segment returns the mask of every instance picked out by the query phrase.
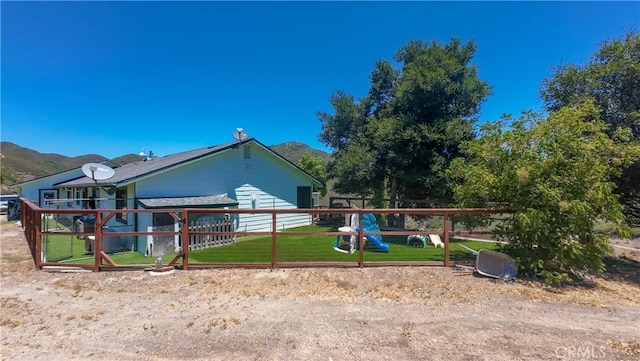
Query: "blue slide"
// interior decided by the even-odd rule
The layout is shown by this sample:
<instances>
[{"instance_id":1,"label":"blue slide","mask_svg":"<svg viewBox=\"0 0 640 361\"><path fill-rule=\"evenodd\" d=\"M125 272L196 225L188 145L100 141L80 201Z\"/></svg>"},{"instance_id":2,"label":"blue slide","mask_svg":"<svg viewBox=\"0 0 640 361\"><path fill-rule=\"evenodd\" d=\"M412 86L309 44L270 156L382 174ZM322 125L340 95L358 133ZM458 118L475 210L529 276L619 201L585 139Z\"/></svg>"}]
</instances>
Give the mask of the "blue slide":
<instances>
[{"instance_id":1,"label":"blue slide","mask_svg":"<svg viewBox=\"0 0 640 361\"><path fill-rule=\"evenodd\" d=\"M387 253L389 250L389 244L382 242L382 236L378 234L372 234L370 235L366 235L367 242L365 246L365 250L373 251L377 251ZM377 223L376 219L374 215L370 213L363 214L363 227L365 232L380 232L380 229ZM358 229L355 230L358 231Z\"/></svg>"}]
</instances>

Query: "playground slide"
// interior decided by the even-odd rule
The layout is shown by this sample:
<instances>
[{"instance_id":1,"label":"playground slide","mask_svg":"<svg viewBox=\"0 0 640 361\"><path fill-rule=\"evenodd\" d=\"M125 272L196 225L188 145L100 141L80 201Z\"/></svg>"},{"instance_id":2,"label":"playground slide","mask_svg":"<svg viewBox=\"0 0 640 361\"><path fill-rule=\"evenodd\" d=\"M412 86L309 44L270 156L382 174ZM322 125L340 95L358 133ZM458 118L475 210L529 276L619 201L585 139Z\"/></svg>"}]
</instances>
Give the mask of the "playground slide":
<instances>
[{"instance_id":1,"label":"playground slide","mask_svg":"<svg viewBox=\"0 0 640 361\"><path fill-rule=\"evenodd\" d=\"M382 236L378 234L365 235L366 242L364 249L368 251L389 252L389 244L382 242ZM358 242L350 243L351 236L342 236L344 237L337 236L333 247L335 251L352 254L354 251L359 249L359 245ZM381 232L373 214L363 214L363 227L365 232ZM338 229L341 232L349 232L353 231L358 232L358 227L354 230L350 227L345 226Z\"/></svg>"},{"instance_id":2,"label":"playground slide","mask_svg":"<svg viewBox=\"0 0 640 361\"><path fill-rule=\"evenodd\" d=\"M437 248L444 248L444 244L438 234L429 234L429 239L432 244Z\"/></svg>"},{"instance_id":3,"label":"playground slide","mask_svg":"<svg viewBox=\"0 0 640 361\"><path fill-rule=\"evenodd\" d=\"M365 250L377 251L387 253L389 250L389 244L382 242L382 235L366 235L367 242L365 246ZM369 213L363 214L363 227L366 232L379 232L380 230L374 215Z\"/></svg>"},{"instance_id":4,"label":"playground slide","mask_svg":"<svg viewBox=\"0 0 640 361\"><path fill-rule=\"evenodd\" d=\"M382 242L382 238L381 235L368 235L364 237L368 240L365 246L366 251L367 250L376 251L387 253L389 250L389 244Z\"/></svg>"}]
</instances>

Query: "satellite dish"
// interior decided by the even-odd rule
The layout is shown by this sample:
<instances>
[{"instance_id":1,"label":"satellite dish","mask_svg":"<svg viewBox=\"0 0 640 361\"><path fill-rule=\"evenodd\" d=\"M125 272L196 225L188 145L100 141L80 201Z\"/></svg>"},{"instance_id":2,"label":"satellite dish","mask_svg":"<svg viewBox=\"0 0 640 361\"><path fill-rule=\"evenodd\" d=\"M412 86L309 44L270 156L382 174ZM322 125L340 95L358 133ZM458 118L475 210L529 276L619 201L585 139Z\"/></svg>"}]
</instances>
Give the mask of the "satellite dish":
<instances>
[{"instance_id":1,"label":"satellite dish","mask_svg":"<svg viewBox=\"0 0 640 361\"><path fill-rule=\"evenodd\" d=\"M88 177L92 179L97 183L98 180L105 180L110 178L115 175L115 171L111 168L103 164L97 163L87 163L82 166L82 172Z\"/></svg>"},{"instance_id":2,"label":"satellite dish","mask_svg":"<svg viewBox=\"0 0 640 361\"><path fill-rule=\"evenodd\" d=\"M248 134L246 132L243 128L237 128L235 132L233 134L234 139L239 140L237 141L242 141L248 138Z\"/></svg>"}]
</instances>

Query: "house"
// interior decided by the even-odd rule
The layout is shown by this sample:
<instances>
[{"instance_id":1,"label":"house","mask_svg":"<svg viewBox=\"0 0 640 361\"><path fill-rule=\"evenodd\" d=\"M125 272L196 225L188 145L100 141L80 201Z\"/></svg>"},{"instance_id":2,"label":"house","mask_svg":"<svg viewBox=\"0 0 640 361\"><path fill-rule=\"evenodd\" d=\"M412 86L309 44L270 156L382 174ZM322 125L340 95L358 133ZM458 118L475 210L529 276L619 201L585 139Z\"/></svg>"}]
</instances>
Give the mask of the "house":
<instances>
[{"instance_id":1,"label":"house","mask_svg":"<svg viewBox=\"0 0 640 361\"><path fill-rule=\"evenodd\" d=\"M41 208L82 208L83 201L92 195L98 200L96 208L111 209L210 208L273 209L312 208L312 188L322 183L254 138L243 140L160 157L149 156L137 161L113 168L114 174L109 179L95 181L78 169L14 185L21 188L21 196L38 202ZM112 218L107 226L118 232L147 231L163 226L176 227L172 218L165 214L139 214L122 212ZM237 231L271 231L272 221L270 214L238 214L233 220ZM277 216L278 228L289 228L312 224L311 216L302 214L282 214ZM151 236L138 236L136 240L131 237L125 241L142 254L155 255L150 249L154 242Z\"/></svg>"},{"instance_id":2,"label":"house","mask_svg":"<svg viewBox=\"0 0 640 361\"><path fill-rule=\"evenodd\" d=\"M58 189L54 189L54 185L71 179L75 179L85 176L80 168L76 168L51 175L30 180L10 186L10 188L20 188L20 196L36 203L41 207L46 208L50 205L49 200L62 198L63 196ZM82 189L76 189L80 194L65 194L66 198L82 199ZM85 193L84 198L89 197Z\"/></svg>"}]
</instances>

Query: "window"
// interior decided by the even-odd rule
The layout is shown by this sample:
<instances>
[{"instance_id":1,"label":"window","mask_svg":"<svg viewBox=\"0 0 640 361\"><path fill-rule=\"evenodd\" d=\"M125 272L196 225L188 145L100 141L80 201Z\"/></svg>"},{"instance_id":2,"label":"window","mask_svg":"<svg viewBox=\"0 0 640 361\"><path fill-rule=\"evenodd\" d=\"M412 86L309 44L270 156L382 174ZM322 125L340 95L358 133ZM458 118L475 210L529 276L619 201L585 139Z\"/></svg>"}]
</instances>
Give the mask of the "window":
<instances>
[{"instance_id":1,"label":"window","mask_svg":"<svg viewBox=\"0 0 640 361\"><path fill-rule=\"evenodd\" d=\"M127 193L127 188L123 187L116 190L116 209L120 209L125 210L127 209L128 198ZM128 223L127 214L126 212L116 213L116 220L123 223Z\"/></svg>"},{"instance_id":2,"label":"window","mask_svg":"<svg viewBox=\"0 0 640 361\"><path fill-rule=\"evenodd\" d=\"M300 186L302 187L297 187L297 204L298 208L312 208L311 199L312 201L311 194L311 187L309 186Z\"/></svg>"},{"instance_id":3,"label":"window","mask_svg":"<svg viewBox=\"0 0 640 361\"><path fill-rule=\"evenodd\" d=\"M56 204L55 201L57 197L57 191L53 190L40 190L40 207L45 208L56 208Z\"/></svg>"},{"instance_id":4,"label":"window","mask_svg":"<svg viewBox=\"0 0 640 361\"><path fill-rule=\"evenodd\" d=\"M251 150L250 146L246 145L245 145L243 149L244 149L244 159L250 159L251 157Z\"/></svg>"}]
</instances>

